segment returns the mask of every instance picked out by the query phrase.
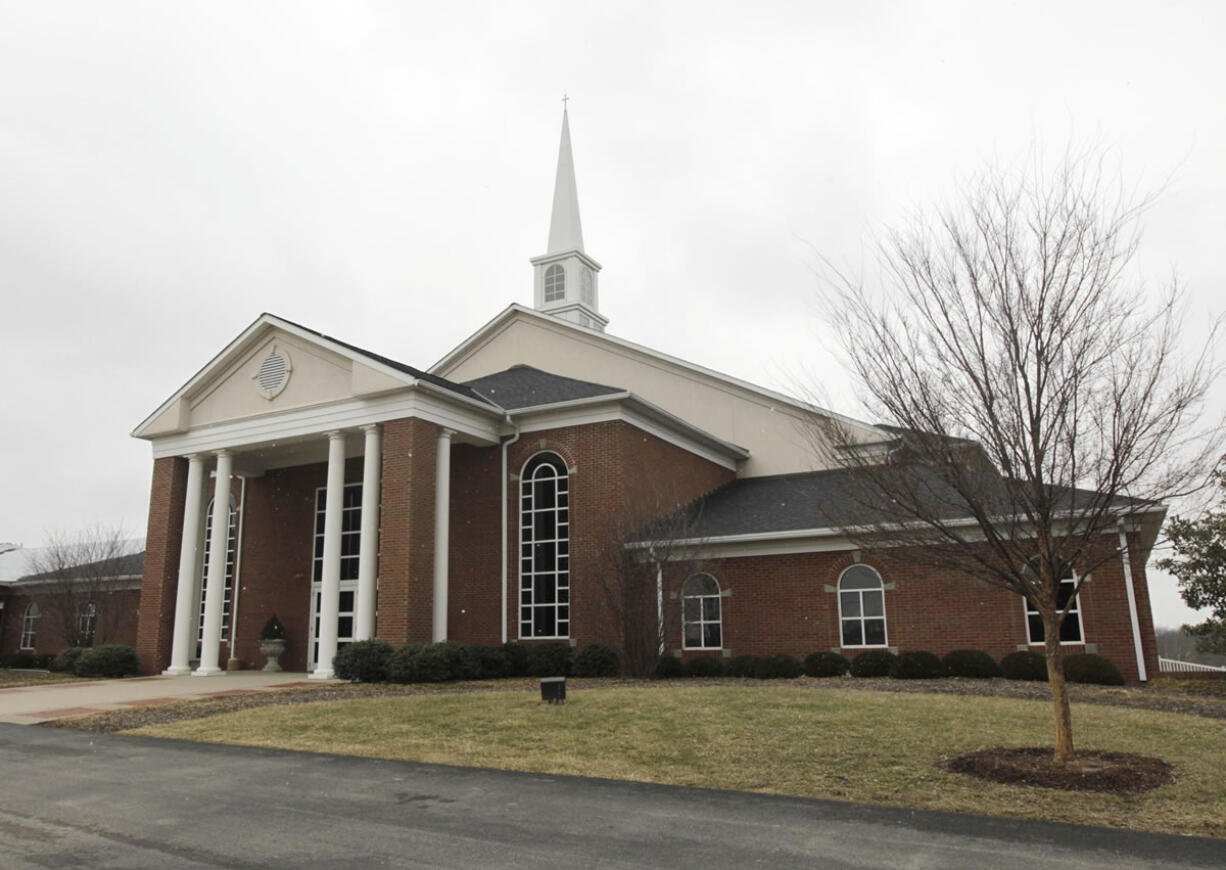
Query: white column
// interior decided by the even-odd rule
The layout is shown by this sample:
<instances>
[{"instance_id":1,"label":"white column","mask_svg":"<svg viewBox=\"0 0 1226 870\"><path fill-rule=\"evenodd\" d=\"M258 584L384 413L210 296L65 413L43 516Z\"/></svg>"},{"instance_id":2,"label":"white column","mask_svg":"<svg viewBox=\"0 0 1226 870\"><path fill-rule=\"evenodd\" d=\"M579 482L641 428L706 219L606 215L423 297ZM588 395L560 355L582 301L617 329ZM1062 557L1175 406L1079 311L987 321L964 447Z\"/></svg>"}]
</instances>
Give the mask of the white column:
<instances>
[{"instance_id":1,"label":"white column","mask_svg":"<svg viewBox=\"0 0 1226 870\"><path fill-rule=\"evenodd\" d=\"M180 676L189 674L196 599L195 595L197 575L199 569L202 528L200 518L203 488L203 459L197 454L188 455L188 471L182 529L171 660L170 665L163 673L167 675Z\"/></svg>"},{"instance_id":2,"label":"white column","mask_svg":"<svg viewBox=\"0 0 1226 870\"><path fill-rule=\"evenodd\" d=\"M309 676L313 679L330 679L334 677L333 661L337 648L341 543L344 488L345 437L343 432L333 431L328 434L329 442L322 564L321 596L319 609L318 654L315 670Z\"/></svg>"},{"instance_id":3,"label":"white column","mask_svg":"<svg viewBox=\"0 0 1226 870\"><path fill-rule=\"evenodd\" d=\"M379 520L381 469L381 434L378 425L373 424L362 427L365 433L364 464L362 487L360 546L355 640L366 640L373 637L375 624L379 533Z\"/></svg>"},{"instance_id":4,"label":"white column","mask_svg":"<svg viewBox=\"0 0 1226 870\"><path fill-rule=\"evenodd\" d=\"M232 455L225 449L217 451L213 512L210 532L209 565L206 581L205 606L200 666L193 672L195 676L211 676L224 674L218 664L221 635L229 530L230 483L232 468Z\"/></svg>"},{"instance_id":5,"label":"white column","mask_svg":"<svg viewBox=\"0 0 1226 870\"><path fill-rule=\"evenodd\" d=\"M435 643L447 640L449 543L450 475L450 455L451 439L455 432L444 428L439 431L436 455L435 537L434 544L433 626L432 638Z\"/></svg>"}]
</instances>

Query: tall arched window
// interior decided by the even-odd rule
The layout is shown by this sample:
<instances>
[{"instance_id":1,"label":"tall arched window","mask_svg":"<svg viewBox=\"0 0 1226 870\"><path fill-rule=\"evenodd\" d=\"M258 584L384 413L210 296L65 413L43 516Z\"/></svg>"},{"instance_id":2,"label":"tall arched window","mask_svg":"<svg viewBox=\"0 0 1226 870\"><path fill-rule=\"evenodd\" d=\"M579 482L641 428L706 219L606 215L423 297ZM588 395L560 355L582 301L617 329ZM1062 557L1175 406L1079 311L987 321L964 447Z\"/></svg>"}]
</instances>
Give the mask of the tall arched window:
<instances>
[{"instance_id":1,"label":"tall arched window","mask_svg":"<svg viewBox=\"0 0 1226 870\"><path fill-rule=\"evenodd\" d=\"M25 609L22 622L22 630L20 640L20 650L35 650L36 626L40 613L37 603L31 603Z\"/></svg>"},{"instance_id":2,"label":"tall arched window","mask_svg":"<svg viewBox=\"0 0 1226 870\"><path fill-rule=\"evenodd\" d=\"M569 497L567 468L563 459L555 453L539 453L528 461L521 476L520 528L521 532L520 607L520 638L569 637Z\"/></svg>"},{"instance_id":3,"label":"tall arched window","mask_svg":"<svg viewBox=\"0 0 1226 870\"><path fill-rule=\"evenodd\" d=\"M224 642L229 640L233 593L234 569L236 549L236 505L232 496L229 503L228 537L225 562L225 583L224 588L220 639ZM205 601L207 589L212 532L212 522L214 510L214 501L210 500L206 511L204 531L202 576L198 615L197 656L201 651L200 646L203 641Z\"/></svg>"},{"instance_id":4,"label":"tall arched window","mask_svg":"<svg viewBox=\"0 0 1226 870\"><path fill-rule=\"evenodd\" d=\"M687 649L717 649L722 647L722 614L719 582L711 575L706 573L693 574L685 580L682 587L683 631L683 646Z\"/></svg>"},{"instance_id":5,"label":"tall arched window","mask_svg":"<svg viewBox=\"0 0 1226 870\"><path fill-rule=\"evenodd\" d=\"M559 301L565 298L565 274L562 266L555 263L546 269L544 281L544 298L545 302Z\"/></svg>"},{"instance_id":6,"label":"tall arched window","mask_svg":"<svg viewBox=\"0 0 1226 870\"><path fill-rule=\"evenodd\" d=\"M886 615L884 605L884 584L878 572L867 565L857 564L846 569L839 578L838 589L841 633L841 645L845 647L887 647Z\"/></svg>"}]
</instances>

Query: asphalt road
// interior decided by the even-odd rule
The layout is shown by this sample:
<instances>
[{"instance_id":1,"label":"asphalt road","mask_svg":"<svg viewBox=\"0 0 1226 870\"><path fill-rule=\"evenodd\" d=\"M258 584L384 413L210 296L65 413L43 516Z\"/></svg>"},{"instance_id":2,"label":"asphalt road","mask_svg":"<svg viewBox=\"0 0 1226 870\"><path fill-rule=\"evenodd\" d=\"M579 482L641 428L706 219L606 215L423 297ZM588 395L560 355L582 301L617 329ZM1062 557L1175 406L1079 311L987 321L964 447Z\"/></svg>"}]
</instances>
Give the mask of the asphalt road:
<instances>
[{"instance_id":1,"label":"asphalt road","mask_svg":"<svg viewBox=\"0 0 1226 870\"><path fill-rule=\"evenodd\" d=\"M421 868L754 868L1020 868L1177 868L1226 866L1226 842L725 792L142 739L0 724L0 868L287 868L400 867Z\"/></svg>"}]
</instances>

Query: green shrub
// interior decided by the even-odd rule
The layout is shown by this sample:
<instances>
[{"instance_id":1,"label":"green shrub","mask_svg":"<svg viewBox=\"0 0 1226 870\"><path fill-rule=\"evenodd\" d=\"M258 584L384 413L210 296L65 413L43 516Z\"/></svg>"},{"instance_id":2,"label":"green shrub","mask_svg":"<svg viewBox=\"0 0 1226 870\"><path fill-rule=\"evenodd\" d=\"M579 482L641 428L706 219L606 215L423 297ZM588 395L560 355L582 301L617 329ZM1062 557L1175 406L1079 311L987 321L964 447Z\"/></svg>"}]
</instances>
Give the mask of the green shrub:
<instances>
[{"instance_id":1,"label":"green shrub","mask_svg":"<svg viewBox=\"0 0 1226 870\"><path fill-rule=\"evenodd\" d=\"M476 658L479 671L479 679L499 679L508 676L509 664L509 658L503 647L499 646L482 645L471 647Z\"/></svg>"},{"instance_id":2,"label":"green shrub","mask_svg":"<svg viewBox=\"0 0 1226 870\"><path fill-rule=\"evenodd\" d=\"M843 676L848 673L851 667L850 661L840 654L829 651L818 651L806 657L803 664L804 673L812 677L822 678Z\"/></svg>"},{"instance_id":3,"label":"green shrub","mask_svg":"<svg viewBox=\"0 0 1226 870\"><path fill-rule=\"evenodd\" d=\"M522 677L529 676L531 671L531 655L529 647L521 643L512 641L502 645L501 649L506 657L506 677Z\"/></svg>"},{"instance_id":4,"label":"green shrub","mask_svg":"<svg viewBox=\"0 0 1226 870\"><path fill-rule=\"evenodd\" d=\"M421 652L427 646L424 644L408 644L395 650L388 662L388 680L397 683L411 683L418 682L417 660Z\"/></svg>"},{"instance_id":5,"label":"green shrub","mask_svg":"<svg viewBox=\"0 0 1226 870\"><path fill-rule=\"evenodd\" d=\"M31 669L35 667L36 663L36 658L34 654L29 652L16 652L5 657L4 662L5 667L16 669Z\"/></svg>"},{"instance_id":6,"label":"green shrub","mask_svg":"<svg viewBox=\"0 0 1226 870\"><path fill-rule=\"evenodd\" d=\"M869 650L859 654L852 660L850 673L854 676L861 678L875 678L889 676L891 667L898 656L886 650Z\"/></svg>"},{"instance_id":7,"label":"green shrub","mask_svg":"<svg viewBox=\"0 0 1226 870\"><path fill-rule=\"evenodd\" d=\"M50 670L62 673L73 673L78 659L85 649L80 647L73 647L64 649L56 655L51 664Z\"/></svg>"},{"instance_id":8,"label":"green shrub","mask_svg":"<svg viewBox=\"0 0 1226 870\"><path fill-rule=\"evenodd\" d=\"M1040 681L1048 681L1048 675L1045 657L1041 654L1031 651L1018 651L1007 655L1000 661L1001 670L1004 677L1011 680Z\"/></svg>"},{"instance_id":9,"label":"green shrub","mask_svg":"<svg viewBox=\"0 0 1226 870\"><path fill-rule=\"evenodd\" d=\"M935 654L925 651L909 651L901 654L891 663L889 672L891 677L897 679L935 679L942 678L948 675L948 671L942 661Z\"/></svg>"},{"instance_id":10,"label":"green shrub","mask_svg":"<svg viewBox=\"0 0 1226 870\"><path fill-rule=\"evenodd\" d=\"M377 640L365 640L348 644L338 651L333 661L333 666L337 677L346 680L369 683L384 682L388 680L388 669L394 650L390 644Z\"/></svg>"},{"instance_id":11,"label":"green shrub","mask_svg":"<svg viewBox=\"0 0 1226 870\"><path fill-rule=\"evenodd\" d=\"M778 654L760 659L755 669L754 676L760 679L792 679L800 676L803 672L800 662L794 656L783 654Z\"/></svg>"},{"instance_id":12,"label":"green shrub","mask_svg":"<svg viewBox=\"0 0 1226 870\"><path fill-rule=\"evenodd\" d=\"M454 641L443 641L432 646L442 658L445 663L448 675L443 681L458 680L470 680L479 678L481 674L480 661L474 647L469 645Z\"/></svg>"},{"instance_id":13,"label":"green shrub","mask_svg":"<svg viewBox=\"0 0 1226 870\"><path fill-rule=\"evenodd\" d=\"M574 657L571 667L572 675L579 677L617 677L620 672L620 659L617 650L609 646L601 644L589 644L579 649Z\"/></svg>"},{"instance_id":14,"label":"green shrub","mask_svg":"<svg viewBox=\"0 0 1226 870\"><path fill-rule=\"evenodd\" d=\"M989 679L1002 676L1001 668L993 658L983 651L963 649L951 651L942 659L950 676L974 679Z\"/></svg>"},{"instance_id":15,"label":"green shrub","mask_svg":"<svg viewBox=\"0 0 1226 870\"><path fill-rule=\"evenodd\" d=\"M1064 669L1066 680L1072 683L1084 683L1115 686L1121 686L1125 684L1124 678L1115 664L1110 660L1096 654L1074 654L1064 658Z\"/></svg>"},{"instance_id":16,"label":"green shrub","mask_svg":"<svg viewBox=\"0 0 1226 870\"><path fill-rule=\"evenodd\" d=\"M759 658L752 655L739 655L731 658L728 662L725 668L725 675L732 677L754 677L758 666Z\"/></svg>"},{"instance_id":17,"label":"green shrub","mask_svg":"<svg viewBox=\"0 0 1226 870\"><path fill-rule=\"evenodd\" d=\"M705 655L696 657L685 662L685 671L687 676L699 678L719 677L723 675L725 670L724 663L714 656Z\"/></svg>"},{"instance_id":18,"label":"green shrub","mask_svg":"<svg viewBox=\"0 0 1226 870\"><path fill-rule=\"evenodd\" d=\"M136 652L131 646L119 644L109 644L83 650L77 659L74 669L76 675L86 677L95 677L116 678L139 673L139 662Z\"/></svg>"},{"instance_id":19,"label":"green shrub","mask_svg":"<svg viewBox=\"0 0 1226 870\"><path fill-rule=\"evenodd\" d=\"M560 642L547 642L530 646L529 670L530 675L536 677L567 676L570 672L572 650L568 643Z\"/></svg>"},{"instance_id":20,"label":"green shrub","mask_svg":"<svg viewBox=\"0 0 1226 870\"><path fill-rule=\"evenodd\" d=\"M666 655L659 659L653 672L653 677L657 679L666 679L681 678L687 676L686 668L680 659L674 656Z\"/></svg>"}]
</instances>

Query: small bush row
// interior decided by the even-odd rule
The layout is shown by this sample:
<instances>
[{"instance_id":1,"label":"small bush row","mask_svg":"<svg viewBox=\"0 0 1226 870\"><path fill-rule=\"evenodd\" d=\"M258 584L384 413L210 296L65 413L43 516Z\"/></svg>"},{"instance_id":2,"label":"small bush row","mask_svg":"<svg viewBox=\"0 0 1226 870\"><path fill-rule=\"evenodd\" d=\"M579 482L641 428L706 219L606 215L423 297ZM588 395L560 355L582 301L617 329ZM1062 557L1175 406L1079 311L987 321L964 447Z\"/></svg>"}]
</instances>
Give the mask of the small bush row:
<instances>
[{"instance_id":1,"label":"small bush row","mask_svg":"<svg viewBox=\"0 0 1226 870\"><path fill-rule=\"evenodd\" d=\"M788 654L763 657L739 655L725 661L711 656L701 656L684 661L674 656L663 656L654 670L655 678L712 677L726 676L765 679L798 677L802 674L818 678L841 677L849 673L857 678L934 679L953 676L969 679L989 679L1003 676L1008 679L1047 681L1046 658L1041 654L1029 651L1010 653L998 663L987 653L977 650L954 650L941 659L928 651L909 651L897 655L887 650L867 650L849 660L838 653L827 651L812 653L801 662ZM1077 654L1064 657L1067 682L1123 686L1124 680L1117 667L1109 660L1095 654Z\"/></svg>"},{"instance_id":2,"label":"small bush row","mask_svg":"<svg viewBox=\"0 0 1226 870\"><path fill-rule=\"evenodd\" d=\"M433 644L410 644L397 648L377 639L348 644L337 653L333 665L337 676L351 681L413 683L534 676L538 677L557 676L602 677L617 676L620 671L619 653L614 649L603 644L590 644L575 651L566 643L523 644L514 642L501 645L472 645L449 641Z\"/></svg>"}]
</instances>

